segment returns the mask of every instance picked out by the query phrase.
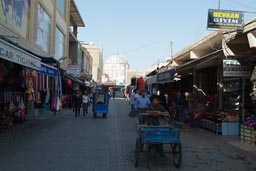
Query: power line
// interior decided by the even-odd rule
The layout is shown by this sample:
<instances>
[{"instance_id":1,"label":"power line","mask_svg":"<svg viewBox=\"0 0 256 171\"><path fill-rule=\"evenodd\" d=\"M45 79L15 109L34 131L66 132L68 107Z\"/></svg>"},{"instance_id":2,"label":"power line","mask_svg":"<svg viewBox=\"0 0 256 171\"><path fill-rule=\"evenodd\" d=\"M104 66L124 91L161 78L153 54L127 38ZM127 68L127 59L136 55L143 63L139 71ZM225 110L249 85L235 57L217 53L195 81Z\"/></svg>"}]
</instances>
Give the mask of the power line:
<instances>
[{"instance_id":1,"label":"power line","mask_svg":"<svg viewBox=\"0 0 256 171\"><path fill-rule=\"evenodd\" d=\"M249 9L256 10L256 8L254 8L248 5L244 4L240 2L238 2L234 0L230 0L231 2L241 6ZM256 13L256 12L247 12L249 13ZM244 11L246 12L248 11Z\"/></svg>"},{"instance_id":2,"label":"power line","mask_svg":"<svg viewBox=\"0 0 256 171\"><path fill-rule=\"evenodd\" d=\"M140 47L139 47L125 51L120 54L125 54L140 50L154 45L159 43L157 42L152 42L154 43L147 44Z\"/></svg>"}]
</instances>

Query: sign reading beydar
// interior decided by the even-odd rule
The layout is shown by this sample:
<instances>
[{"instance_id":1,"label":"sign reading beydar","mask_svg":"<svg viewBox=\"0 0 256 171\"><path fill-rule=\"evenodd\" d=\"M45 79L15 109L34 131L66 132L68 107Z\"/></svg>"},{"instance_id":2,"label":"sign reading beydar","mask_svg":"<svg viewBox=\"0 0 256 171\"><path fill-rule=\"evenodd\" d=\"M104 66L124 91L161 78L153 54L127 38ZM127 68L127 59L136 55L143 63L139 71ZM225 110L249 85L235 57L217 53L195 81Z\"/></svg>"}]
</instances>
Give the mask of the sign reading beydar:
<instances>
[{"instance_id":1,"label":"sign reading beydar","mask_svg":"<svg viewBox=\"0 0 256 171\"><path fill-rule=\"evenodd\" d=\"M209 9L208 12L208 22L207 27L210 28L228 29L242 29L244 21L243 16L244 18L244 14L242 12L236 11L223 10Z\"/></svg>"}]
</instances>

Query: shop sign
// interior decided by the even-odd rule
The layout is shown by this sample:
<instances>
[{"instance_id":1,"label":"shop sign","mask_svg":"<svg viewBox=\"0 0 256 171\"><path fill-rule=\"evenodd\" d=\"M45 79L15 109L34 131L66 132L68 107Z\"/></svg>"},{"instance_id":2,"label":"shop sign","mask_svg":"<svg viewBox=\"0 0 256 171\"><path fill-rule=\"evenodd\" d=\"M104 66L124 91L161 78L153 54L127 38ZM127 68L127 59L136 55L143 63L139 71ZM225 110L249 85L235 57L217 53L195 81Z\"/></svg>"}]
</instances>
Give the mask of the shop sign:
<instances>
[{"instance_id":1,"label":"shop sign","mask_svg":"<svg viewBox=\"0 0 256 171\"><path fill-rule=\"evenodd\" d=\"M240 29L240 31L243 27L244 19L243 20L244 15L243 12L237 11L223 10L209 9L208 12L208 19L207 28L227 29Z\"/></svg>"},{"instance_id":2,"label":"shop sign","mask_svg":"<svg viewBox=\"0 0 256 171\"><path fill-rule=\"evenodd\" d=\"M172 69L167 71L166 71L158 74L157 77L157 81L158 83L173 82L174 80L174 70Z\"/></svg>"},{"instance_id":3,"label":"shop sign","mask_svg":"<svg viewBox=\"0 0 256 171\"><path fill-rule=\"evenodd\" d=\"M42 63L41 65L41 69L39 73L41 73L45 75L48 75L53 77L57 76L57 69L48 65Z\"/></svg>"},{"instance_id":4,"label":"shop sign","mask_svg":"<svg viewBox=\"0 0 256 171\"><path fill-rule=\"evenodd\" d=\"M243 66L235 65L233 66L223 66L223 76L226 77L249 77L251 73L250 67L246 66Z\"/></svg>"},{"instance_id":5,"label":"shop sign","mask_svg":"<svg viewBox=\"0 0 256 171\"><path fill-rule=\"evenodd\" d=\"M67 70L67 74L69 74L76 77L80 77L80 69L78 65L68 65Z\"/></svg>"},{"instance_id":6,"label":"shop sign","mask_svg":"<svg viewBox=\"0 0 256 171\"><path fill-rule=\"evenodd\" d=\"M27 67L33 69L40 70L41 66L41 64L40 59L33 55L17 47L2 40L0 40L0 58L16 63Z\"/></svg>"},{"instance_id":7,"label":"shop sign","mask_svg":"<svg viewBox=\"0 0 256 171\"><path fill-rule=\"evenodd\" d=\"M153 76L153 77L147 79L146 81L147 85L149 85L153 84L157 82L157 76Z\"/></svg>"}]
</instances>

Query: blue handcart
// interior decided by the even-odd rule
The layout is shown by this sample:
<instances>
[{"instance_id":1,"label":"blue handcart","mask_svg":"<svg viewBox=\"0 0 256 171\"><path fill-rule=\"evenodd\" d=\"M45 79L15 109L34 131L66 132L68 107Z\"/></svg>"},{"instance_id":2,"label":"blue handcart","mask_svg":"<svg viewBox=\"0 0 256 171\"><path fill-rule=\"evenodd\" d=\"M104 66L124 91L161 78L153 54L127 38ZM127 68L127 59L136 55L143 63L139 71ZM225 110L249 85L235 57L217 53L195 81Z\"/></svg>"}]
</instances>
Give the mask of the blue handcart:
<instances>
[{"instance_id":1,"label":"blue handcart","mask_svg":"<svg viewBox=\"0 0 256 171\"><path fill-rule=\"evenodd\" d=\"M92 107L93 115L94 119L95 117L96 119L98 114L102 114L102 117L106 119L107 117L107 116L109 109L109 103L110 95L107 93L99 94L101 93L93 93L93 102Z\"/></svg>"},{"instance_id":2,"label":"blue handcart","mask_svg":"<svg viewBox=\"0 0 256 171\"><path fill-rule=\"evenodd\" d=\"M163 145L169 145L170 149L168 152L163 151L165 152L163 153L169 153L172 155L172 159L175 167L179 168L181 164L182 160L182 145L180 139L180 135L179 130L174 129L167 125L153 126L155 125L138 125L137 128L138 133L138 137L136 140L135 161L135 167L138 167L140 155L142 153L149 152L149 147L156 145L162 144ZM144 151L144 146L145 144L148 148Z\"/></svg>"}]
</instances>

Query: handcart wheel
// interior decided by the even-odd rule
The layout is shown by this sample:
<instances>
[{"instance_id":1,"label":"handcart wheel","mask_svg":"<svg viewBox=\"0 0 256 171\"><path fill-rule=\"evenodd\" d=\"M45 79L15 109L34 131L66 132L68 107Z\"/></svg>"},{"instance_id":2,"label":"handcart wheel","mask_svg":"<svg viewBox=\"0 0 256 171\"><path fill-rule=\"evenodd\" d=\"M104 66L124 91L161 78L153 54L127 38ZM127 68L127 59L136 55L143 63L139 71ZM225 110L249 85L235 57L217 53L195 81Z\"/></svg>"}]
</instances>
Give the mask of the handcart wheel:
<instances>
[{"instance_id":1,"label":"handcart wheel","mask_svg":"<svg viewBox=\"0 0 256 171\"><path fill-rule=\"evenodd\" d=\"M107 118L107 114L105 113L103 113L103 118L106 119Z\"/></svg>"},{"instance_id":2,"label":"handcart wheel","mask_svg":"<svg viewBox=\"0 0 256 171\"><path fill-rule=\"evenodd\" d=\"M93 116L95 119L97 116L97 115L94 111Z\"/></svg>"},{"instance_id":3,"label":"handcart wheel","mask_svg":"<svg viewBox=\"0 0 256 171\"><path fill-rule=\"evenodd\" d=\"M180 142L176 144L174 144L172 145L173 155L173 160L175 167L179 168L181 164L182 160L182 146Z\"/></svg>"},{"instance_id":4,"label":"handcart wheel","mask_svg":"<svg viewBox=\"0 0 256 171\"><path fill-rule=\"evenodd\" d=\"M138 167L139 161L139 157L141 149L142 143L141 138L137 138L136 141L135 157L135 167Z\"/></svg>"}]
</instances>

